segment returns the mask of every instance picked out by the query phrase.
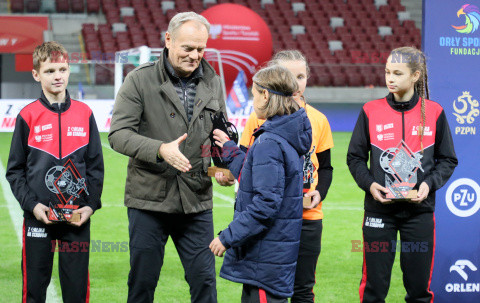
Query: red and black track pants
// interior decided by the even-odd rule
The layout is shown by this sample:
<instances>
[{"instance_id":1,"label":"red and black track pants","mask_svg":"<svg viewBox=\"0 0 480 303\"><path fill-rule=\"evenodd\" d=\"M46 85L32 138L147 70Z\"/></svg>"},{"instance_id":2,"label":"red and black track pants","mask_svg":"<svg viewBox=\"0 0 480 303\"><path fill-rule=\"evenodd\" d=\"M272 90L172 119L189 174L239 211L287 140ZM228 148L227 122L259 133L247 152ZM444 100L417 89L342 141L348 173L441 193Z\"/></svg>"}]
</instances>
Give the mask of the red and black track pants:
<instances>
[{"instance_id":1,"label":"red and black track pants","mask_svg":"<svg viewBox=\"0 0 480 303\"><path fill-rule=\"evenodd\" d=\"M243 284L243 288L242 292L241 303L288 303L288 299L279 297L272 294L268 292L263 289L258 288L258 287L247 284Z\"/></svg>"},{"instance_id":2,"label":"red and black track pants","mask_svg":"<svg viewBox=\"0 0 480 303\"><path fill-rule=\"evenodd\" d=\"M23 235L22 260L21 265L23 281L22 294L22 302L45 302L47 289L51 279L54 256L54 252L58 251L59 277L62 293L63 302L70 303L89 302L89 275L88 271L89 261L90 227L90 221L79 227L72 226L65 223L46 225L39 221L33 218L24 218Z\"/></svg>"},{"instance_id":3,"label":"red and black track pants","mask_svg":"<svg viewBox=\"0 0 480 303\"><path fill-rule=\"evenodd\" d=\"M433 213L414 213L405 210L392 214L380 214L366 211L363 226L363 250L364 256L362 276L359 292L361 302L385 302L390 284L391 274L396 252L400 251L400 264L403 275L403 281L407 293L405 298L406 302L433 302L433 293L430 288L432 274L435 243L435 221ZM397 242L397 232L400 232L400 241Z\"/></svg>"}]
</instances>

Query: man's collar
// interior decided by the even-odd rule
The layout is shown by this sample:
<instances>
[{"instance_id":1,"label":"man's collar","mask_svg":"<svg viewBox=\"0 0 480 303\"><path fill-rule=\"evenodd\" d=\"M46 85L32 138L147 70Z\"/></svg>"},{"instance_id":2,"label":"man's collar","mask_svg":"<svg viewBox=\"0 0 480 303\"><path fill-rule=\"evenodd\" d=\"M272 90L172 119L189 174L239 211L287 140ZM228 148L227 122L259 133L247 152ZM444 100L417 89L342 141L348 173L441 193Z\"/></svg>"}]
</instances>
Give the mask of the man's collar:
<instances>
[{"instance_id":1,"label":"man's collar","mask_svg":"<svg viewBox=\"0 0 480 303\"><path fill-rule=\"evenodd\" d=\"M193 73L188 77L179 77L170 62L168 58L168 49L164 47L163 55L163 59L166 71L170 78L172 78L178 81L182 78L191 80L192 79L201 78L204 76L202 63L201 61L197 69L195 69Z\"/></svg>"}]
</instances>

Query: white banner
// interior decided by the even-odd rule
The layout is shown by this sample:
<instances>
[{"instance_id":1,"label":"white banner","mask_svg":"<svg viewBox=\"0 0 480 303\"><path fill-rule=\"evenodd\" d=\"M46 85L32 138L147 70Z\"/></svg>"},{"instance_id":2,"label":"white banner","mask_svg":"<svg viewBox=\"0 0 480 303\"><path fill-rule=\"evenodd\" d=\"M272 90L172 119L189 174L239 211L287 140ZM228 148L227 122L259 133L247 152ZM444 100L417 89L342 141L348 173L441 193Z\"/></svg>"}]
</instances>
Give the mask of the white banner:
<instances>
[{"instance_id":1,"label":"white banner","mask_svg":"<svg viewBox=\"0 0 480 303\"><path fill-rule=\"evenodd\" d=\"M29 100L27 101L19 99L0 99L0 132L13 132L17 116L23 107L35 100ZM97 124L98 130L101 132L108 132L110 127L114 102L114 99L100 99L96 100L84 100L83 102L87 104L92 110ZM229 113L229 121L235 125L240 135L243 130L246 123L253 108L250 99L250 104L242 111L236 115Z\"/></svg>"},{"instance_id":2,"label":"white banner","mask_svg":"<svg viewBox=\"0 0 480 303\"><path fill-rule=\"evenodd\" d=\"M17 116L23 107L35 100L29 100L27 101L19 99L0 99L0 132L13 132ZM92 109L98 128L100 132L108 132L110 127L111 120L114 101L113 99L101 99L97 100L88 100L82 101L85 103Z\"/></svg>"}]
</instances>

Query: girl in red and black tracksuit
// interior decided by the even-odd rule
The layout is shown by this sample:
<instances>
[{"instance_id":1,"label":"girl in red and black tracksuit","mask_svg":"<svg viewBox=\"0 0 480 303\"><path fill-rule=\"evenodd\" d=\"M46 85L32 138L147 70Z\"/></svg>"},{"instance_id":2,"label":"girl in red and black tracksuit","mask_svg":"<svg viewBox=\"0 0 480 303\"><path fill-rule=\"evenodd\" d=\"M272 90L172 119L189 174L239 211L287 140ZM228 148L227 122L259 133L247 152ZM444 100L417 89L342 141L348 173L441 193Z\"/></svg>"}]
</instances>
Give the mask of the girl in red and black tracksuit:
<instances>
[{"instance_id":1,"label":"girl in red and black tracksuit","mask_svg":"<svg viewBox=\"0 0 480 303\"><path fill-rule=\"evenodd\" d=\"M392 268L396 251L400 251L400 260L407 302L433 302L433 293L430 289L435 243L435 191L445 184L453 172L458 162L455 154L452 137L444 110L439 104L429 100L427 71L424 53L414 48L402 47L392 51L386 65L386 81L390 94L385 98L368 102L364 105L353 132L347 155L347 163L352 174L359 187L365 191L365 212L363 225L364 257L362 276L359 292L361 302L384 302L388 292ZM395 201L389 198L401 191L408 192L400 186L395 192L396 185L402 181L411 185L417 192L411 200ZM399 232L401 243L397 243L397 232ZM370 168L366 165L370 160Z\"/></svg>"},{"instance_id":2,"label":"girl in red and black tracksuit","mask_svg":"<svg viewBox=\"0 0 480 303\"><path fill-rule=\"evenodd\" d=\"M100 137L92 111L86 104L71 99L66 91L65 103L50 103L42 92L41 98L25 106L17 117L15 129L13 134L6 176L11 185L12 191L24 212L22 263L23 287L23 302L45 302L46 291L51 278L54 252L59 250L59 271L63 302L88 302L89 294L89 278L88 274L90 231L90 221L69 224L65 223L51 224L47 219L46 224L34 216L34 208L52 205L73 200L75 205L79 205L78 212L88 206L93 212L101 207L100 197L103 185L104 169Z\"/></svg>"}]
</instances>

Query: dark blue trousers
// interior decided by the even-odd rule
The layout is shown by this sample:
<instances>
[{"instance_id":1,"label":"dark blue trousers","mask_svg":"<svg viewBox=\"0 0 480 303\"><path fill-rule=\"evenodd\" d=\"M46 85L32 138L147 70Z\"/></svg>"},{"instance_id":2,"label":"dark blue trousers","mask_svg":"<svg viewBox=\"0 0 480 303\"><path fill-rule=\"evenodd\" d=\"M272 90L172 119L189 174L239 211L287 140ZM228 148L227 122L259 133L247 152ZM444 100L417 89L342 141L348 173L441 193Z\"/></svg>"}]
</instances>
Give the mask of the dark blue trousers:
<instances>
[{"instance_id":1,"label":"dark blue trousers","mask_svg":"<svg viewBox=\"0 0 480 303\"><path fill-rule=\"evenodd\" d=\"M128 208L130 244L130 271L128 281L128 303L153 302L155 292L164 258L165 246L170 235L174 243L185 271L185 278L190 287L191 302L217 302L215 271L215 262L213 253L209 250L209 245L213 238L213 219L211 210L195 214L171 214Z\"/></svg>"}]
</instances>

